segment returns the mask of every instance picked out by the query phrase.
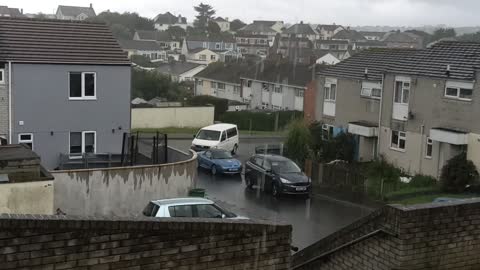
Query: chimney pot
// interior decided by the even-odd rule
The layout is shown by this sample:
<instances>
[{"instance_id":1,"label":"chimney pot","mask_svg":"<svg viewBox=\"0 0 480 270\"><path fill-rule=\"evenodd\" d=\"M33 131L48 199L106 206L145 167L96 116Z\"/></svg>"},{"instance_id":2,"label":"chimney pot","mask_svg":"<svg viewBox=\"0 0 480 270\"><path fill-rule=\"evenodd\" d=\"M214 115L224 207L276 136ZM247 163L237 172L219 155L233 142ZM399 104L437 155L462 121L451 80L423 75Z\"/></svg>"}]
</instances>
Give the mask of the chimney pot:
<instances>
[{"instance_id":1,"label":"chimney pot","mask_svg":"<svg viewBox=\"0 0 480 270\"><path fill-rule=\"evenodd\" d=\"M93 4L91 2L90 4L90 8L93 8Z\"/></svg>"}]
</instances>

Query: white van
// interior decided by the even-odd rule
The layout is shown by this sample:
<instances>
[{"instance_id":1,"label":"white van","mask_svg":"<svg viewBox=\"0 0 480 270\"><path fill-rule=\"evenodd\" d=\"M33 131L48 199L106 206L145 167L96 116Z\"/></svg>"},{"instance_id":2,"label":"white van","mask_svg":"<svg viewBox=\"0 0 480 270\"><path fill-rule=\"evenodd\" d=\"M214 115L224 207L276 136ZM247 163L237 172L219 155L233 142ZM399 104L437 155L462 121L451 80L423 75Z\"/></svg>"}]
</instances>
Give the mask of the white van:
<instances>
[{"instance_id":1,"label":"white van","mask_svg":"<svg viewBox=\"0 0 480 270\"><path fill-rule=\"evenodd\" d=\"M201 129L194 137L191 148L195 151L204 151L208 149L223 149L229 151L233 154L237 152L239 144L239 134L237 126L232 124L217 124L208 126Z\"/></svg>"}]
</instances>

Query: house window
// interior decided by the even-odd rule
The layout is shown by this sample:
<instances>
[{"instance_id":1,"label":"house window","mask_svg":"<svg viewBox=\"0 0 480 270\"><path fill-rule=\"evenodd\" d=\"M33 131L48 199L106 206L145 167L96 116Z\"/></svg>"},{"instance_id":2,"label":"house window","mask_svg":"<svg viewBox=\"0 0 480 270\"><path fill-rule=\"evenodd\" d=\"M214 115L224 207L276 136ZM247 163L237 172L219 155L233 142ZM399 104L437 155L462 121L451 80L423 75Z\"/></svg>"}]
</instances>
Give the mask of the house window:
<instances>
[{"instance_id":1,"label":"house window","mask_svg":"<svg viewBox=\"0 0 480 270\"><path fill-rule=\"evenodd\" d=\"M381 89L381 83L364 82L362 83L361 96L364 97L369 97L377 99L380 99L382 90Z\"/></svg>"},{"instance_id":2,"label":"house window","mask_svg":"<svg viewBox=\"0 0 480 270\"><path fill-rule=\"evenodd\" d=\"M262 39L260 39L259 42L261 44L266 44L266 40Z\"/></svg>"},{"instance_id":3,"label":"house window","mask_svg":"<svg viewBox=\"0 0 480 270\"><path fill-rule=\"evenodd\" d=\"M333 84L327 85L326 85L324 89L325 89L324 96L324 100L327 101L335 102L336 100L336 89L337 85L332 83Z\"/></svg>"},{"instance_id":4,"label":"house window","mask_svg":"<svg viewBox=\"0 0 480 270\"><path fill-rule=\"evenodd\" d=\"M277 93L281 94L282 93L283 93L282 87L280 86L275 86L274 88L274 92Z\"/></svg>"},{"instance_id":5,"label":"house window","mask_svg":"<svg viewBox=\"0 0 480 270\"><path fill-rule=\"evenodd\" d=\"M322 127L322 139L325 140L331 140L329 139L333 138L333 133L334 127L333 125L323 124Z\"/></svg>"},{"instance_id":6,"label":"house window","mask_svg":"<svg viewBox=\"0 0 480 270\"><path fill-rule=\"evenodd\" d=\"M298 97L304 97L304 90L297 89L296 91L295 89L295 95Z\"/></svg>"},{"instance_id":7,"label":"house window","mask_svg":"<svg viewBox=\"0 0 480 270\"><path fill-rule=\"evenodd\" d=\"M208 42L203 42L203 48L208 48L207 43Z\"/></svg>"},{"instance_id":8,"label":"house window","mask_svg":"<svg viewBox=\"0 0 480 270\"><path fill-rule=\"evenodd\" d=\"M236 95L240 95L240 87L238 86L234 86L233 94L234 93Z\"/></svg>"},{"instance_id":9,"label":"house window","mask_svg":"<svg viewBox=\"0 0 480 270\"><path fill-rule=\"evenodd\" d=\"M252 87L252 80L247 80L247 87L250 87L248 88Z\"/></svg>"},{"instance_id":10,"label":"house window","mask_svg":"<svg viewBox=\"0 0 480 270\"><path fill-rule=\"evenodd\" d=\"M70 132L70 140L69 144L70 154L71 157L80 156L85 153L96 153L96 132L94 131L84 131L82 132Z\"/></svg>"},{"instance_id":11,"label":"house window","mask_svg":"<svg viewBox=\"0 0 480 270\"><path fill-rule=\"evenodd\" d=\"M408 81L396 81L395 84L395 89L394 102L397 103L404 104L408 104L409 102L410 82Z\"/></svg>"},{"instance_id":12,"label":"house window","mask_svg":"<svg viewBox=\"0 0 480 270\"><path fill-rule=\"evenodd\" d=\"M445 93L445 97L461 100L470 101L472 100L473 90L473 83L452 82L448 81L446 85Z\"/></svg>"},{"instance_id":13,"label":"house window","mask_svg":"<svg viewBox=\"0 0 480 270\"><path fill-rule=\"evenodd\" d=\"M392 130L391 133L391 148L395 150L405 151L406 143L406 133L401 131L396 131Z\"/></svg>"},{"instance_id":14,"label":"house window","mask_svg":"<svg viewBox=\"0 0 480 270\"><path fill-rule=\"evenodd\" d=\"M216 60L216 56L215 55L211 55L211 60Z\"/></svg>"},{"instance_id":15,"label":"house window","mask_svg":"<svg viewBox=\"0 0 480 270\"><path fill-rule=\"evenodd\" d=\"M220 43L216 43L215 45L215 49L219 50L220 48L221 50L221 44Z\"/></svg>"},{"instance_id":16,"label":"house window","mask_svg":"<svg viewBox=\"0 0 480 270\"><path fill-rule=\"evenodd\" d=\"M233 48L233 44L231 43L225 43L225 48L228 49L232 49Z\"/></svg>"},{"instance_id":17,"label":"house window","mask_svg":"<svg viewBox=\"0 0 480 270\"><path fill-rule=\"evenodd\" d=\"M428 137L427 136L426 147L426 158L432 158L433 148L433 140Z\"/></svg>"},{"instance_id":18,"label":"house window","mask_svg":"<svg viewBox=\"0 0 480 270\"><path fill-rule=\"evenodd\" d=\"M96 72L70 72L69 75L70 84L69 89L69 99L75 100L86 99L96 99Z\"/></svg>"},{"instance_id":19,"label":"house window","mask_svg":"<svg viewBox=\"0 0 480 270\"><path fill-rule=\"evenodd\" d=\"M3 66L1 64L0 67L0 84L4 84L5 82L5 70Z\"/></svg>"},{"instance_id":20,"label":"house window","mask_svg":"<svg viewBox=\"0 0 480 270\"><path fill-rule=\"evenodd\" d=\"M200 60L204 60L204 62L207 58L207 56L203 54L202 53L199 57Z\"/></svg>"},{"instance_id":21,"label":"house window","mask_svg":"<svg viewBox=\"0 0 480 270\"><path fill-rule=\"evenodd\" d=\"M220 90L225 90L225 84L223 83L217 83L217 88Z\"/></svg>"},{"instance_id":22,"label":"house window","mask_svg":"<svg viewBox=\"0 0 480 270\"><path fill-rule=\"evenodd\" d=\"M18 135L18 143L20 144L24 144L28 145L33 151L33 134L31 133L22 133Z\"/></svg>"},{"instance_id":23,"label":"house window","mask_svg":"<svg viewBox=\"0 0 480 270\"><path fill-rule=\"evenodd\" d=\"M177 47L177 43L173 42L175 43L172 43L172 47L175 48Z\"/></svg>"},{"instance_id":24,"label":"house window","mask_svg":"<svg viewBox=\"0 0 480 270\"><path fill-rule=\"evenodd\" d=\"M215 82L211 82L211 88L217 88L217 83Z\"/></svg>"},{"instance_id":25,"label":"house window","mask_svg":"<svg viewBox=\"0 0 480 270\"><path fill-rule=\"evenodd\" d=\"M262 83L262 90L268 92L270 91L269 86L267 83Z\"/></svg>"},{"instance_id":26,"label":"house window","mask_svg":"<svg viewBox=\"0 0 480 270\"><path fill-rule=\"evenodd\" d=\"M198 80L197 83L197 85L202 86L203 86L203 81L202 80Z\"/></svg>"}]
</instances>

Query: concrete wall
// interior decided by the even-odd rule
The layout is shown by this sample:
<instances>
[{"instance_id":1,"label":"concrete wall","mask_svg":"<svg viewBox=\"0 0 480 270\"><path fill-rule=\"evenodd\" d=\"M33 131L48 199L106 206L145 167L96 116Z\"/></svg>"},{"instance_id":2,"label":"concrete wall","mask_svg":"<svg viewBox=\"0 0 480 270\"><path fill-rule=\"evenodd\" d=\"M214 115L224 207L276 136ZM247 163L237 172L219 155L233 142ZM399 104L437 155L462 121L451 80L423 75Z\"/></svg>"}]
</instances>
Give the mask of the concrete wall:
<instances>
[{"instance_id":1,"label":"concrete wall","mask_svg":"<svg viewBox=\"0 0 480 270\"><path fill-rule=\"evenodd\" d=\"M64 212L70 215L89 216L99 215L110 216L139 216L149 201L158 199L187 196L189 191L195 187L195 179L197 172L196 153L186 161L168 164L147 166L124 167L118 168L59 171L51 172L55 179L55 192L54 203L55 209L59 208Z\"/></svg>"},{"instance_id":2,"label":"concrete wall","mask_svg":"<svg viewBox=\"0 0 480 270\"><path fill-rule=\"evenodd\" d=\"M54 190L53 181L39 181L37 182L27 182L23 183L1 184L0 187L0 213L11 214L44 214L48 215L54 213L54 208L53 204L54 198Z\"/></svg>"},{"instance_id":3,"label":"concrete wall","mask_svg":"<svg viewBox=\"0 0 480 270\"><path fill-rule=\"evenodd\" d=\"M131 113L132 129L145 128L155 128L178 127L192 127L201 128L213 124L214 120L214 107L167 107L163 108L132 108Z\"/></svg>"},{"instance_id":4,"label":"concrete wall","mask_svg":"<svg viewBox=\"0 0 480 270\"><path fill-rule=\"evenodd\" d=\"M82 219L77 217L59 216L16 216L0 215L0 229L2 261L0 269L177 269L181 270L190 269L271 269L284 270L289 269L291 258L290 248L291 238L291 225L264 224L247 221L233 221L217 219L167 219L139 218L134 220L95 218Z\"/></svg>"},{"instance_id":5,"label":"concrete wall","mask_svg":"<svg viewBox=\"0 0 480 270\"><path fill-rule=\"evenodd\" d=\"M480 269L480 261L477 256L480 252L480 231L478 227L480 223L480 199L439 204L426 204L406 207L397 205L387 206L356 222L340 230L299 252L294 255L293 264L293 269L298 270L314 269L318 270L333 269L460 269ZM385 230L357 242L354 240L380 229ZM333 253L307 263L311 259L330 251ZM341 246L353 241L354 243L341 248Z\"/></svg>"},{"instance_id":6,"label":"concrete wall","mask_svg":"<svg viewBox=\"0 0 480 270\"><path fill-rule=\"evenodd\" d=\"M57 167L60 153L69 154L69 132L96 131L96 153L120 153L121 149L123 132L128 132L130 127L130 109L131 67L127 66L58 65L34 64L13 64L13 85L12 90L13 112L13 143L18 143L18 133L33 133L34 145L34 151L41 157L43 165L48 169ZM69 100L69 75L70 71L89 71L96 72L96 100ZM23 120L23 126L19 122Z\"/></svg>"}]
</instances>

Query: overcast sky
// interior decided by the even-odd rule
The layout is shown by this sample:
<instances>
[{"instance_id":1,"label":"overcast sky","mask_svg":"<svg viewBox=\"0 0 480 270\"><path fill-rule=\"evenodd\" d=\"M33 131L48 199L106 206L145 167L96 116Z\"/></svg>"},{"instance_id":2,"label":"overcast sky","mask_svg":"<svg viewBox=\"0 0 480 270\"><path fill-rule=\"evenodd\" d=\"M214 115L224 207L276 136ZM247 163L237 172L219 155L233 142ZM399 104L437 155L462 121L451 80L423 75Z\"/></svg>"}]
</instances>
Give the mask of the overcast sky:
<instances>
[{"instance_id":1,"label":"overcast sky","mask_svg":"<svg viewBox=\"0 0 480 270\"><path fill-rule=\"evenodd\" d=\"M275 20L281 20L292 23L302 20L311 23L334 23L353 26L362 25L420 26L444 24L454 26L475 26L480 25L480 17L477 12L480 8L480 0L210 0L202 2L212 5L217 10L217 15L231 18L239 18L247 22L254 19ZM69 5L87 6L92 3L97 13L108 9L112 11L125 12L123 11L135 12L147 17L152 17L159 13L169 11L175 14L181 14L187 17L190 23L193 19L195 13L192 7L201 1L181 0L108 0L0 0L0 5L23 8L25 13L54 13L58 4Z\"/></svg>"}]
</instances>

